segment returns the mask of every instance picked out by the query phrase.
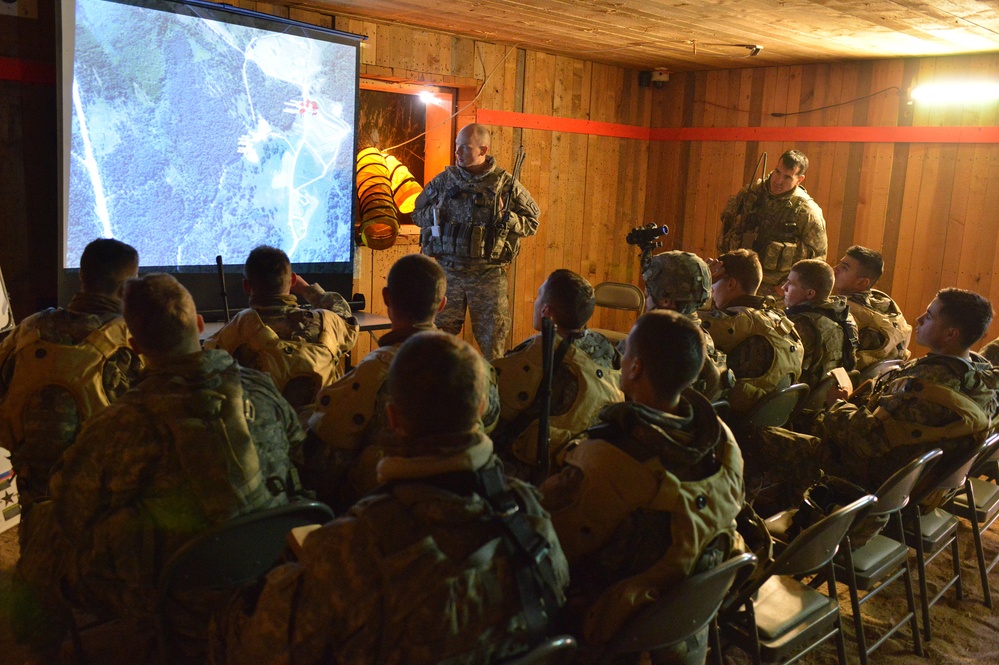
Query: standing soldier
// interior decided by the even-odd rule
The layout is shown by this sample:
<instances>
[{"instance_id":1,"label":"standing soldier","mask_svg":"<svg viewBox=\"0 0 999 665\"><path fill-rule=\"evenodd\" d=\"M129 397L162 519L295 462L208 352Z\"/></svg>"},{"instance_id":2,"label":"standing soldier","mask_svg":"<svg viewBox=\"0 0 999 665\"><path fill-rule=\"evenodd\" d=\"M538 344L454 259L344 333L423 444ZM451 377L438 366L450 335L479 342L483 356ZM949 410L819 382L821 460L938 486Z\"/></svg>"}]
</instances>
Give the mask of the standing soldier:
<instances>
[{"instance_id":1,"label":"standing soldier","mask_svg":"<svg viewBox=\"0 0 999 665\"><path fill-rule=\"evenodd\" d=\"M770 296L797 261L810 258L824 260L827 252L827 236L822 210L801 185L808 167L808 158L798 150L789 150L782 154L775 169L765 179L746 186L730 199L721 216L722 232L718 242L719 254L741 248L752 249L759 255L764 271L761 295Z\"/></svg>"},{"instance_id":2,"label":"standing soldier","mask_svg":"<svg viewBox=\"0 0 999 665\"><path fill-rule=\"evenodd\" d=\"M432 180L417 200L413 220L421 229L422 252L437 259L445 271L447 282L447 304L435 320L439 328L454 335L460 333L465 317L466 306L470 314L474 335L483 354L490 360L502 356L509 327L507 274L511 261L518 254L520 238L536 234L540 210L527 190L511 175L497 165L493 156L489 154L490 132L484 125L473 124L462 128L456 139L456 166L449 166Z\"/></svg>"}]
</instances>

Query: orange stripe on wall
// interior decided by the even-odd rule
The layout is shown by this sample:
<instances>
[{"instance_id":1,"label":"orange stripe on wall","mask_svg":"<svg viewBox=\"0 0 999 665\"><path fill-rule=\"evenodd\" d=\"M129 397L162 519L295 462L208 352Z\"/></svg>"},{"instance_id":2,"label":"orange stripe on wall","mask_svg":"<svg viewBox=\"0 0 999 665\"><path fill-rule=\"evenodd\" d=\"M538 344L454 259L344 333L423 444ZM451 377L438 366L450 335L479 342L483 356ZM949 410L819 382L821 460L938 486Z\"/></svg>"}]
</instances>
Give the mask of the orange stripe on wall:
<instances>
[{"instance_id":1,"label":"orange stripe on wall","mask_svg":"<svg viewBox=\"0 0 999 665\"><path fill-rule=\"evenodd\" d=\"M15 81L31 84L55 84L55 68L51 64L27 60L0 57L0 80Z\"/></svg>"},{"instance_id":2,"label":"orange stripe on wall","mask_svg":"<svg viewBox=\"0 0 999 665\"><path fill-rule=\"evenodd\" d=\"M743 142L756 141L789 142L977 144L999 143L999 127L861 127L857 126L839 127L724 127L702 128L648 128L632 125L591 121L486 109L477 109L475 121L488 125L512 127L622 138L658 141L691 141Z\"/></svg>"}]
</instances>

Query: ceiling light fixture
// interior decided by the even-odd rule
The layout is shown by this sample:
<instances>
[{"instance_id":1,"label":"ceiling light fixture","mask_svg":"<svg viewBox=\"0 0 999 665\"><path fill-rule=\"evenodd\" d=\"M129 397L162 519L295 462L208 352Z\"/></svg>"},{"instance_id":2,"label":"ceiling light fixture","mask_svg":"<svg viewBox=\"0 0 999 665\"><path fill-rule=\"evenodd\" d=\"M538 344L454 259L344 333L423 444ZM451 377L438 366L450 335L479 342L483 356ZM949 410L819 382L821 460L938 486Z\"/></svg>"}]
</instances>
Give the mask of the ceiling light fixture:
<instances>
[{"instance_id":1,"label":"ceiling light fixture","mask_svg":"<svg viewBox=\"0 0 999 665\"><path fill-rule=\"evenodd\" d=\"M935 105L953 105L969 103L986 103L999 100L999 82L981 81L953 81L922 84L913 89L911 93L911 99L922 104Z\"/></svg>"}]
</instances>

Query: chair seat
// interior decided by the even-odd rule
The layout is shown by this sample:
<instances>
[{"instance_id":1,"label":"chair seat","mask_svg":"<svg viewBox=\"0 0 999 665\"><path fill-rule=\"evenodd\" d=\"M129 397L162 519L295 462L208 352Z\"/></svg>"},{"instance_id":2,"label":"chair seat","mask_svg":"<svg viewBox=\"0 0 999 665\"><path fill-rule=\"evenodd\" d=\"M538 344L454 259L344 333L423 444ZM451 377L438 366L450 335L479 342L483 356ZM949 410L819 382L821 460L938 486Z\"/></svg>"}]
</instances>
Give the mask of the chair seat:
<instances>
[{"instance_id":1,"label":"chair seat","mask_svg":"<svg viewBox=\"0 0 999 665\"><path fill-rule=\"evenodd\" d=\"M784 637L792 630L811 623L810 619L828 612L831 605L838 608L838 602L790 577L776 576L767 580L760 589L754 603L757 625L761 639L772 640Z\"/></svg>"},{"instance_id":2,"label":"chair seat","mask_svg":"<svg viewBox=\"0 0 999 665\"><path fill-rule=\"evenodd\" d=\"M941 545L949 540L951 535L956 532L959 522L955 515L938 508L929 513L921 516L920 521L920 529L924 550L928 553L936 551ZM906 542L912 547L912 533L906 530Z\"/></svg>"},{"instance_id":3,"label":"chair seat","mask_svg":"<svg viewBox=\"0 0 999 665\"><path fill-rule=\"evenodd\" d=\"M854 573L858 589L863 590L869 590L880 581L901 567L908 558L909 550L907 546L886 536L878 534L862 547L852 552L854 567Z\"/></svg>"},{"instance_id":4,"label":"chair seat","mask_svg":"<svg viewBox=\"0 0 999 665\"><path fill-rule=\"evenodd\" d=\"M975 518L980 524L989 521L999 510L999 485L977 478L970 478L975 496ZM952 505L953 512L957 515L968 519L972 519L968 506L968 496L962 493L953 500Z\"/></svg>"}]
</instances>

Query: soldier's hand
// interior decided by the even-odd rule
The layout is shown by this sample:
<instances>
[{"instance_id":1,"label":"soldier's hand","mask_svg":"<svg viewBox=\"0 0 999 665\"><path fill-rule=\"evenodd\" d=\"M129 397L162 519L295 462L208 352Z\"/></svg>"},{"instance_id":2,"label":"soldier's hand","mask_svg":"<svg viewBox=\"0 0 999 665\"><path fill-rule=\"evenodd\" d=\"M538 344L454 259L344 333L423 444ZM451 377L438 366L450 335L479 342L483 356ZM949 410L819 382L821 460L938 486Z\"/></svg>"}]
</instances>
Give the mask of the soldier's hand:
<instances>
[{"instance_id":1,"label":"soldier's hand","mask_svg":"<svg viewBox=\"0 0 999 665\"><path fill-rule=\"evenodd\" d=\"M293 272L292 275L292 279L290 288L290 292L295 295L301 295L309 288L310 284L300 276Z\"/></svg>"},{"instance_id":2,"label":"soldier's hand","mask_svg":"<svg viewBox=\"0 0 999 665\"><path fill-rule=\"evenodd\" d=\"M725 276L725 267L723 262L715 258L708 258L706 262L711 274L712 284Z\"/></svg>"}]
</instances>

